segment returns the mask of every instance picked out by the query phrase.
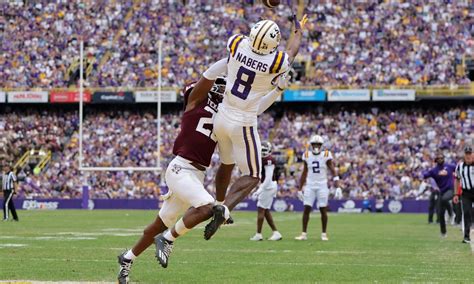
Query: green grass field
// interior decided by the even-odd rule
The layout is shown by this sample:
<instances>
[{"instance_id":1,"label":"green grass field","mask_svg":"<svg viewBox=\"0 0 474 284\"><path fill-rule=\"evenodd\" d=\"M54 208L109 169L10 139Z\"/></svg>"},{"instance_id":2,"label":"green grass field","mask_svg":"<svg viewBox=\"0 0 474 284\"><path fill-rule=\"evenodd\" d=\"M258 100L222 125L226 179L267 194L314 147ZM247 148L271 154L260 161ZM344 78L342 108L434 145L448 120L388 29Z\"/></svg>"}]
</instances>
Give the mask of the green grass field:
<instances>
[{"instance_id":1,"label":"green grass field","mask_svg":"<svg viewBox=\"0 0 474 284\"><path fill-rule=\"evenodd\" d=\"M278 242L252 242L248 240L255 232L256 213L250 212L234 213L235 225L223 227L211 241L202 239L203 225L177 241L167 269L161 268L154 258L154 245L135 261L130 277L133 282L148 283L252 283L369 282L439 282L474 283L474 256L469 245L461 244L461 233L459 228L448 226L448 239L440 239L438 226L426 224L426 215L404 215L368 214L358 215L332 214L329 220L329 242L320 242L320 225L319 214L312 215L308 241L299 242L292 239L300 232L300 213L274 213L274 218L284 239ZM20 211L21 223L7 222L0 223L0 280L71 281L88 281L115 282L117 270L116 256L126 248L130 248L139 237L143 228L154 219L155 211L74 211ZM264 236L269 238L270 230L265 226Z\"/></svg>"}]
</instances>

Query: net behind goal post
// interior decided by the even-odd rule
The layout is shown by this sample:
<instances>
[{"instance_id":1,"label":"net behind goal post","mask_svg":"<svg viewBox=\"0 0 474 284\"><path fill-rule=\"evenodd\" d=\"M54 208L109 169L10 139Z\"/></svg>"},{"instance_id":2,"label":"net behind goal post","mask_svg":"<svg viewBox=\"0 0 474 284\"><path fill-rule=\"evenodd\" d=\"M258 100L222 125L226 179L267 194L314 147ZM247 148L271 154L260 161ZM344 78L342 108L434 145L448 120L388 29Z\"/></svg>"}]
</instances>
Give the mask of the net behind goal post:
<instances>
[{"instance_id":1,"label":"net behind goal post","mask_svg":"<svg viewBox=\"0 0 474 284\"><path fill-rule=\"evenodd\" d=\"M81 39L80 44L80 67L79 102L79 171L83 172L106 171L111 172L132 171L144 171L161 172L162 169L160 165L161 157L160 147L161 145L161 97L162 77L161 73L162 65L162 41L158 41L158 71L157 114L157 150L156 166L152 167L90 167L84 166L83 147L83 107L84 98L83 96L84 92L83 85L84 85L83 74L84 43Z\"/></svg>"}]
</instances>

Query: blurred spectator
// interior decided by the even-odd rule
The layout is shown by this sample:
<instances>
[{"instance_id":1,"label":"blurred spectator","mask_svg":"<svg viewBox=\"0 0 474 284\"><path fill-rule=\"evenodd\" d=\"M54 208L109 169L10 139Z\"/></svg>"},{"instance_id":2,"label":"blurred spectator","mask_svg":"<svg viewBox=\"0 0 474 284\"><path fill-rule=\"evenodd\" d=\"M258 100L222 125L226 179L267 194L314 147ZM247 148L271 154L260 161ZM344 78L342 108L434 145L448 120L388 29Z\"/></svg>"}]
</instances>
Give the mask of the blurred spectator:
<instances>
[{"instance_id":1,"label":"blurred spectator","mask_svg":"<svg viewBox=\"0 0 474 284\"><path fill-rule=\"evenodd\" d=\"M328 142L323 146L333 151L341 179L342 193L337 193L331 184L332 195L338 198L371 199L376 197L382 199L425 198L429 196L418 196L425 184L419 179L421 172L431 167L430 161L438 150L445 151L446 161L456 161L456 155L464 145L474 138L473 127L474 109L470 107L446 107L442 110L435 106L402 108L395 111L374 107L348 109L329 105L325 108L311 108L300 110L285 109L279 118L274 112L266 113L259 118L261 136L273 142L278 166L283 169L278 181L280 197L296 197L297 185L302 170L301 157L306 148L307 139L314 134L322 135ZM91 184L91 198L157 198L164 183L159 174L150 172L100 172L80 173L78 169L78 120L76 111L10 109L0 115L1 147L0 153L6 161L17 161L22 154L32 148L52 150L53 154L52 160L40 175L33 175L31 167L27 167L25 182L20 183L19 195L23 197L49 197L76 198L81 195L81 185ZM85 114L83 144L84 166L91 167L146 167L156 166L157 153L156 118L154 111L143 109L122 110L113 108L103 109L89 109ZM163 115L161 119L162 131L161 166L164 170L172 157L172 145L179 130L180 114L171 112ZM205 186L210 192L214 192L214 176L220 160L216 151L205 181ZM236 168L233 179L239 174Z\"/></svg>"},{"instance_id":2,"label":"blurred spectator","mask_svg":"<svg viewBox=\"0 0 474 284\"><path fill-rule=\"evenodd\" d=\"M211 63L226 56L226 40L235 33L248 34L250 26L261 18L275 19L281 29L283 39L288 39L290 26L288 18L292 13L289 5L281 5L275 9L268 9L251 1L159 1L53 1L40 0L36 1L0 1L0 27L5 31L0 33L0 81L5 88L32 87L50 88L67 87L71 70L79 57L79 38L85 39L85 57L95 64L86 84L93 87L139 87L156 85L158 58L158 39L163 40L163 85L171 87L181 87L188 81L196 80L201 72ZM300 72L297 84L331 86L406 85L410 84L427 85L441 84L446 85L466 84L470 81L462 74L456 73L456 63L472 50L473 24L473 9L464 1L429 2L419 0L415 1L328 1L306 4L305 9L311 20L298 58L306 67L306 72ZM283 40L281 48L287 44Z\"/></svg>"}]
</instances>

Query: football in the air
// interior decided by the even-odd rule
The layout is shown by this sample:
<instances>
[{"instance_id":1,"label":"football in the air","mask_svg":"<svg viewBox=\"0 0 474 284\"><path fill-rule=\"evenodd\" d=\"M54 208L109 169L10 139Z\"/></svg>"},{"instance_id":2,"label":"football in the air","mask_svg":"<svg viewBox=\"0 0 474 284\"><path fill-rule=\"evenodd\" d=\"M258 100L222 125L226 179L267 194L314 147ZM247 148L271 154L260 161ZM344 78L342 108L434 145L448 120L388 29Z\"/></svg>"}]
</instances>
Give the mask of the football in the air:
<instances>
[{"instance_id":1,"label":"football in the air","mask_svg":"<svg viewBox=\"0 0 474 284\"><path fill-rule=\"evenodd\" d=\"M262 0L263 4L267 7L269 8L273 8L279 5L280 4L280 0Z\"/></svg>"}]
</instances>

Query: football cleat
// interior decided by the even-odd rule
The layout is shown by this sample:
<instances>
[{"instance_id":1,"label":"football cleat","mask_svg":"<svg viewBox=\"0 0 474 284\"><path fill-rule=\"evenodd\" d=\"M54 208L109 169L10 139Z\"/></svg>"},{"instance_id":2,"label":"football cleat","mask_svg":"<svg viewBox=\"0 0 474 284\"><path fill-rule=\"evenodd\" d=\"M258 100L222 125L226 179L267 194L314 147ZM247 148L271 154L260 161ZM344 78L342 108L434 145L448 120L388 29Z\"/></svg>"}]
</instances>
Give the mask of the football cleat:
<instances>
[{"instance_id":1,"label":"football cleat","mask_svg":"<svg viewBox=\"0 0 474 284\"><path fill-rule=\"evenodd\" d=\"M470 242L470 238L465 237L462 242L463 243L470 244L471 240Z\"/></svg>"},{"instance_id":2,"label":"football cleat","mask_svg":"<svg viewBox=\"0 0 474 284\"><path fill-rule=\"evenodd\" d=\"M156 253L155 255L160 264L163 268L166 268L168 264L169 257L173 249L174 243L173 241L170 241L166 239L163 235L164 234L160 234L155 237Z\"/></svg>"},{"instance_id":3,"label":"football cleat","mask_svg":"<svg viewBox=\"0 0 474 284\"><path fill-rule=\"evenodd\" d=\"M213 217L211 221L206 225L204 232L204 238L205 240L209 240L216 232L219 228L226 220L225 216L226 211L226 207L222 205L215 205L212 210L213 210Z\"/></svg>"},{"instance_id":4,"label":"football cleat","mask_svg":"<svg viewBox=\"0 0 474 284\"><path fill-rule=\"evenodd\" d=\"M234 224L234 221L232 217L230 215L229 218L225 221L224 225L229 225Z\"/></svg>"},{"instance_id":5,"label":"football cleat","mask_svg":"<svg viewBox=\"0 0 474 284\"><path fill-rule=\"evenodd\" d=\"M274 231L272 235L268 240L273 241L277 241L282 240L282 236L278 231Z\"/></svg>"},{"instance_id":6,"label":"football cleat","mask_svg":"<svg viewBox=\"0 0 474 284\"><path fill-rule=\"evenodd\" d=\"M307 240L307 235L303 233L299 236L295 237L295 240L299 240L302 241Z\"/></svg>"},{"instance_id":7,"label":"football cleat","mask_svg":"<svg viewBox=\"0 0 474 284\"><path fill-rule=\"evenodd\" d=\"M257 233L251 238L250 237L250 241L262 241L263 239L262 235Z\"/></svg>"},{"instance_id":8,"label":"football cleat","mask_svg":"<svg viewBox=\"0 0 474 284\"><path fill-rule=\"evenodd\" d=\"M441 235L441 238L447 238L447 233L441 233L440 237Z\"/></svg>"},{"instance_id":9,"label":"football cleat","mask_svg":"<svg viewBox=\"0 0 474 284\"><path fill-rule=\"evenodd\" d=\"M321 240L324 241L328 241L329 240L327 234L328 233L322 233L321 236Z\"/></svg>"},{"instance_id":10,"label":"football cleat","mask_svg":"<svg viewBox=\"0 0 474 284\"><path fill-rule=\"evenodd\" d=\"M118 256L118 262L120 266L119 272L117 277L118 281L119 284L128 284L129 282L129 274L133 261L124 257L127 251L124 252Z\"/></svg>"}]
</instances>

